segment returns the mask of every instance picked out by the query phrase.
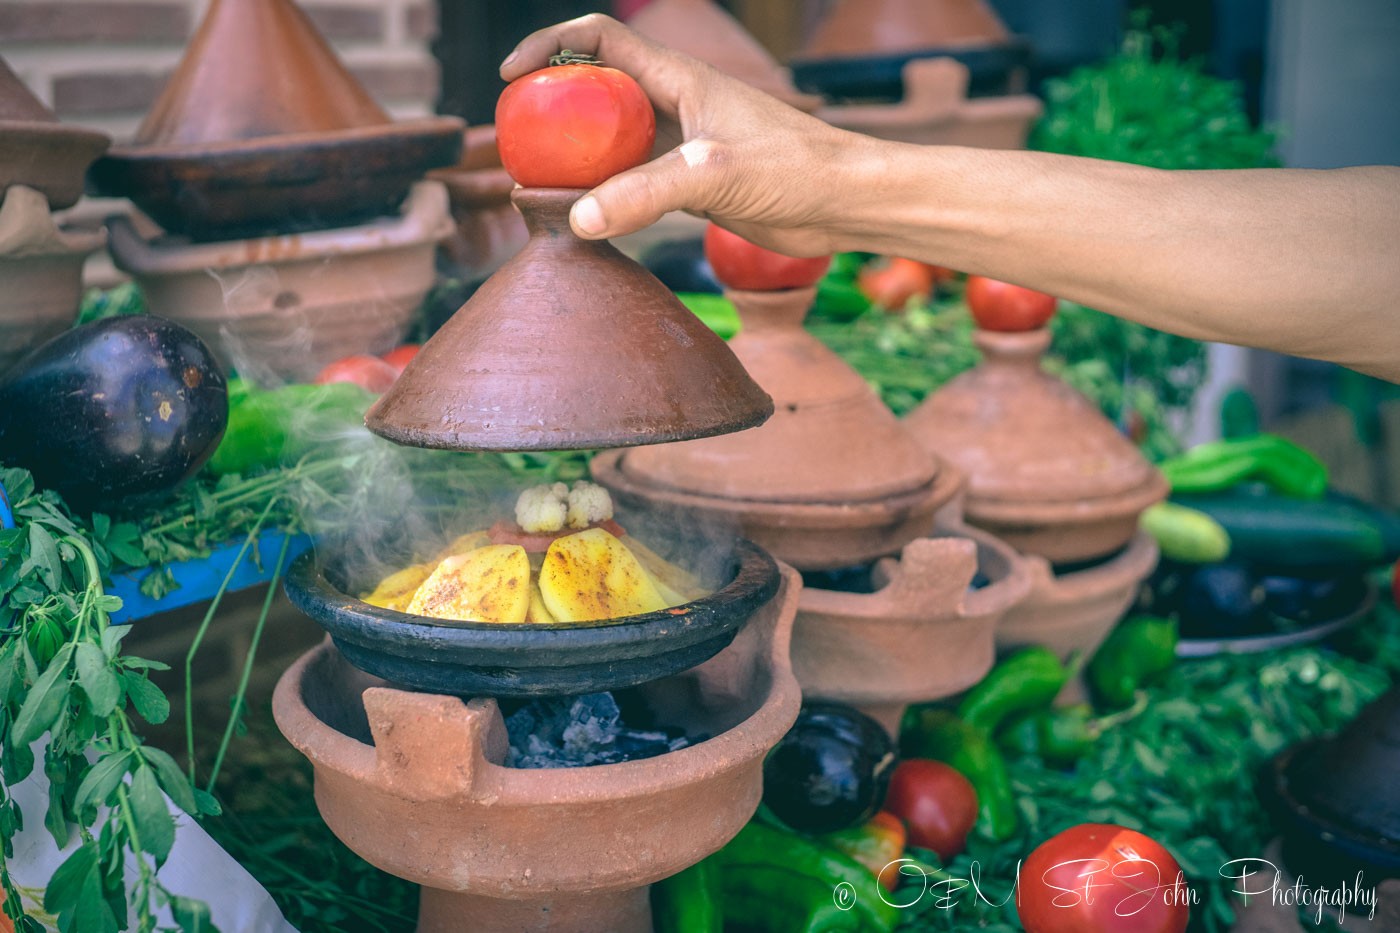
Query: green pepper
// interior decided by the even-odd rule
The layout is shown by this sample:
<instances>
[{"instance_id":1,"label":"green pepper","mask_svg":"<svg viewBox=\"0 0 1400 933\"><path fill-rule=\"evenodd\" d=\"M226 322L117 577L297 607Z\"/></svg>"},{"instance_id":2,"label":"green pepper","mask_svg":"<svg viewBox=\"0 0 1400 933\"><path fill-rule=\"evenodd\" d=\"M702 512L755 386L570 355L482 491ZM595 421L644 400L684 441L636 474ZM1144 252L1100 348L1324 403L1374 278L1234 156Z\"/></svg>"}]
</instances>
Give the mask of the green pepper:
<instances>
[{"instance_id":1,"label":"green pepper","mask_svg":"<svg viewBox=\"0 0 1400 933\"><path fill-rule=\"evenodd\" d=\"M346 429L361 427L365 412L374 399L372 393L352 383L335 383L326 385L293 384L272 391L248 390L231 404L226 431L208 466L216 474L245 473L293 462L318 444Z\"/></svg>"},{"instance_id":2,"label":"green pepper","mask_svg":"<svg viewBox=\"0 0 1400 933\"><path fill-rule=\"evenodd\" d=\"M808 933L846 931L865 933L888 933L900 920L899 910L882 900L873 873L841 852L796 835L752 821L714 857L719 868L725 915L766 933ZM835 909L838 885L851 893L848 910Z\"/></svg>"},{"instance_id":3,"label":"green pepper","mask_svg":"<svg viewBox=\"0 0 1400 933\"><path fill-rule=\"evenodd\" d=\"M977 792L979 811L978 823L991 838L1002 841L1014 833L1019 821L1005 760L985 731L966 722L954 714L937 708L911 708L906 715L901 735L901 754L907 758L928 758L945 762L966 776Z\"/></svg>"},{"instance_id":4,"label":"green pepper","mask_svg":"<svg viewBox=\"0 0 1400 933\"><path fill-rule=\"evenodd\" d=\"M1212 442L1200 445L1158 465L1175 493L1193 493L1222 491L1250 478L1260 479L1282 495L1305 499L1318 499L1325 493L1328 482L1328 470L1315 456L1287 439L1271 434L1256 434L1251 436Z\"/></svg>"},{"instance_id":5,"label":"green pepper","mask_svg":"<svg viewBox=\"0 0 1400 933\"><path fill-rule=\"evenodd\" d=\"M1059 767L1068 767L1088 753L1107 730L1137 715L1146 707L1146 694L1139 691L1133 707L1113 715L1095 718L1093 708L1087 702L1065 707L1036 710L1013 719L997 734L997 744L1007 752L1016 756L1035 755L1048 764Z\"/></svg>"},{"instance_id":6,"label":"green pepper","mask_svg":"<svg viewBox=\"0 0 1400 933\"><path fill-rule=\"evenodd\" d=\"M742 327L737 310L729 300L721 295L702 293L677 293L677 298L708 327L724 340L728 340L735 336Z\"/></svg>"},{"instance_id":7,"label":"green pepper","mask_svg":"<svg viewBox=\"0 0 1400 933\"><path fill-rule=\"evenodd\" d=\"M970 690L958 706L957 714L965 722L993 735L1000 723L1008 717L1027 710L1049 705L1064 686L1070 674L1054 652L1042 646L1032 646L1017 652L995 666L983 680Z\"/></svg>"},{"instance_id":8,"label":"green pepper","mask_svg":"<svg viewBox=\"0 0 1400 933\"><path fill-rule=\"evenodd\" d=\"M1176 621L1150 616L1142 615L1129 618L1118 625L1099 648L1087 667L1087 677L1097 696L1110 706L1123 707L1131 705L1140 688L1171 668L1175 661L1178 633Z\"/></svg>"},{"instance_id":9,"label":"green pepper","mask_svg":"<svg viewBox=\"0 0 1400 933\"><path fill-rule=\"evenodd\" d=\"M713 858L707 858L680 872L652 885L650 895L655 933L723 933L723 918L718 865Z\"/></svg>"},{"instance_id":10,"label":"green pepper","mask_svg":"<svg viewBox=\"0 0 1400 933\"><path fill-rule=\"evenodd\" d=\"M850 321L864 314L870 307L870 301L853 282L826 278L818 283L816 296L812 311L813 315L836 321Z\"/></svg>"}]
</instances>

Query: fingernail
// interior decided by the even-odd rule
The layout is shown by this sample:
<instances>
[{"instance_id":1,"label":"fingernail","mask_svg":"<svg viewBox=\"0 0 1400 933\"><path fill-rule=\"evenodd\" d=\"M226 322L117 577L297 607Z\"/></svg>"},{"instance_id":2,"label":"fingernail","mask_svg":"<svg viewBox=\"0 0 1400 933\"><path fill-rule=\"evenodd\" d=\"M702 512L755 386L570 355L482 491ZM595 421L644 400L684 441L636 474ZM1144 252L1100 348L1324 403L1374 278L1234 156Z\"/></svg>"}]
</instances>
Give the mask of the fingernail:
<instances>
[{"instance_id":1,"label":"fingernail","mask_svg":"<svg viewBox=\"0 0 1400 933\"><path fill-rule=\"evenodd\" d=\"M507 68L519 58L519 51L514 51L508 55L501 64L501 68Z\"/></svg>"},{"instance_id":2,"label":"fingernail","mask_svg":"<svg viewBox=\"0 0 1400 933\"><path fill-rule=\"evenodd\" d=\"M588 196L576 202L572 209L571 215L574 226L581 232L591 235L598 235L604 232L606 228L606 223L600 206L594 197Z\"/></svg>"}]
</instances>

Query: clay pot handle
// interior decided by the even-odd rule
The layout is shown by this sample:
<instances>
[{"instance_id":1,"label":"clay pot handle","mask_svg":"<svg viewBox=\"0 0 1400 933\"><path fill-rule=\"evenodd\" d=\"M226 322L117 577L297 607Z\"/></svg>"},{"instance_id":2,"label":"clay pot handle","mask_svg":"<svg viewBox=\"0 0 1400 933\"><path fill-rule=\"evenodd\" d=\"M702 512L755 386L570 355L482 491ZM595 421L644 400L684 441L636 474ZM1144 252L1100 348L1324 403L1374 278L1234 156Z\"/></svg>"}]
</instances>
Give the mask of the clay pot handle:
<instances>
[{"instance_id":1,"label":"clay pot handle","mask_svg":"<svg viewBox=\"0 0 1400 933\"><path fill-rule=\"evenodd\" d=\"M410 692L375 686L364 691L363 700L376 750L376 780L402 797L423 801L468 795L485 768L504 759L507 743L504 724L494 700L480 698L466 703L455 697Z\"/></svg>"},{"instance_id":2,"label":"clay pot handle","mask_svg":"<svg viewBox=\"0 0 1400 933\"><path fill-rule=\"evenodd\" d=\"M883 584L881 592L900 605L943 605L956 607L955 615L962 615L964 599L978 568L976 543L964 537L918 538L904 547L899 561L887 557L877 563L874 572L877 585Z\"/></svg>"}]
</instances>

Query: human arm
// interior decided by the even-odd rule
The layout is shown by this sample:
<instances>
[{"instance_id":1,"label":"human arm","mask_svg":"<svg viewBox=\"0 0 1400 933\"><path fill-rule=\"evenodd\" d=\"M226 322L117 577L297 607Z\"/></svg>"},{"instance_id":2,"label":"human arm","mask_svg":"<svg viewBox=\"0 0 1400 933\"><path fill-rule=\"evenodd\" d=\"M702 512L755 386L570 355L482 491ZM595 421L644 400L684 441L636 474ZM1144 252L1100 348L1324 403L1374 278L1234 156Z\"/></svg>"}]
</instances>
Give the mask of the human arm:
<instances>
[{"instance_id":1,"label":"human arm","mask_svg":"<svg viewBox=\"0 0 1400 933\"><path fill-rule=\"evenodd\" d=\"M636 77L651 98L674 147L656 160L607 181L574 208L574 227L584 236L615 236L641 228L676 208L700 213L763 245L798 256L856 249L905 256L1023 284L1173 333L1330 360L1400 382L1400 329L1393 303L1400 292L1400 167L1370 167L1327 171L1259 170L1176 172L1042 153L917 146L882 141L832 128L681 55L657 47L605 17L591 15L527 37L501 71L507 80L532 70L561 48L589 51Z\"/></svg>"}]
</instances>

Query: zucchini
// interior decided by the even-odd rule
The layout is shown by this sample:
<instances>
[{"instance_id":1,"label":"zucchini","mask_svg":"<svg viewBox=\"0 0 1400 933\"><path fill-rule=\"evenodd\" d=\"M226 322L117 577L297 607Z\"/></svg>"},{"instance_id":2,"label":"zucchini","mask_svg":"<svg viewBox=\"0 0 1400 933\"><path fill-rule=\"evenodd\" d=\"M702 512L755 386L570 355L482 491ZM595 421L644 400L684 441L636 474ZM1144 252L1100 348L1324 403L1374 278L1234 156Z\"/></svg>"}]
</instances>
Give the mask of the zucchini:
<instances>
[{"instance_id":1,"label":"zucchini","mask_svg":"<svg viewBox=\"0 0 1400 933\"><path fill-rule=\"evenodd\" d=\"M1280 567L1293 568L1346 564L1379 564L1386 561L1388 553L1383 529L1371 510L1350 502L1331 500L1306 501L1260 492L1251 487L1220 494L1174 496L1172 501L1207 514L1222 526L1230 538L1232 559Z\"/></svg>"}]
</instances>

